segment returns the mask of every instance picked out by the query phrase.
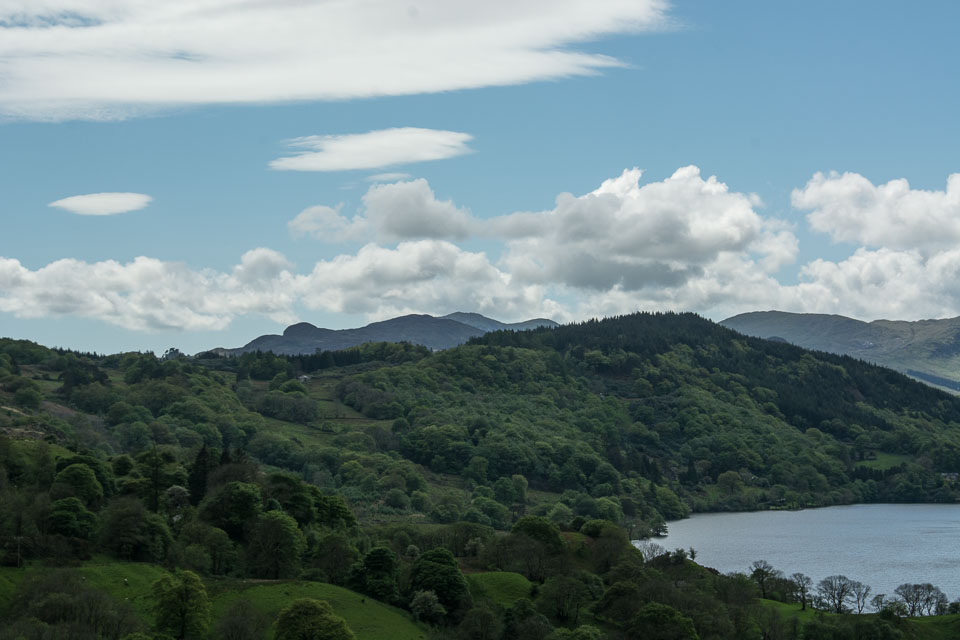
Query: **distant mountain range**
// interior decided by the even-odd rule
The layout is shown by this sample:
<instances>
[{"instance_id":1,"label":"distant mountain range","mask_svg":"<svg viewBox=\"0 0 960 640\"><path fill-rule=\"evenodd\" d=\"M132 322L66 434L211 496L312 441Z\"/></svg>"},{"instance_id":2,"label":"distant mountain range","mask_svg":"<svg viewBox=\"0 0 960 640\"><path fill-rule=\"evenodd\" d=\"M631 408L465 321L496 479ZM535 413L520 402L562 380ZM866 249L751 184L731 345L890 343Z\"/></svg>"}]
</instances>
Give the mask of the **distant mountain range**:
<instances>
[{"instance_id":1,"label":"distant mountain range","mask_svg":"<svg viewBox=\"0 0 960 640\"><path fill-rule=\"evenodd\" d=\"M224 355L234 355L257 350L289 355L315 353L318 349L328 351L341 350L369 342L408 342L425 346L435 350L451 348L490 331L505 330L526 330L543 326L554 327L559 325L552 320L540 318L516 323L504 323L476 313L455 312L441 317L426 315L408 315L370 324L360 328L337 330L317 327L309 323L304 322L288 326L281 335L262 335L240 348L213 350Z\"/></svg>"},{"instance_id":2,"label":"distant mountain range","mask_svg":"<svg viewBox=\"0 0 960 640\"><path fill-rule=\"evenodd\" d=\"M720 324L747 335L788 342L805 348L848 355L895 369L935 386L956 392L960 390L960 318L936 320L906 321L879 320L866 322L838 315L810 314L768 311L746 313L723 320Z\"/></svg>"}]
</instances>

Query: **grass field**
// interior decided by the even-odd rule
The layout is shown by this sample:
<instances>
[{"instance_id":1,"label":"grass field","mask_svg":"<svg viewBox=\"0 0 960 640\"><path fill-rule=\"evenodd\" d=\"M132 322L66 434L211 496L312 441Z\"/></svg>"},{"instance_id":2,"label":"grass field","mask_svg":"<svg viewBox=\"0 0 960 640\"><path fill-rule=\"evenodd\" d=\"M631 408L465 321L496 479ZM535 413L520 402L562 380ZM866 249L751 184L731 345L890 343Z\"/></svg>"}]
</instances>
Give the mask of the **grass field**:
<instances>
[{"instance_id":1,"label":"grass field","mask_svg":"<svg viewBox=\"0 0 960 640\"><path fill-rule=\"evenodd\" d=\"M920 638L924 640L955 640L960 637L960 615L945 615L910 619L903 622L903 629L907 638Z\"/></svg>"},{"instance_id":2,"label":"grass field","mask_svg":"<svg viewBox=\"0 0 960 640\"><path fill-rule=\"evenodd\" d=\"M467 575L470 590L475 599L487 598L500 605L508 607L521 598L530 598L531 582L521 574L510 572L487 572Z\"/></svg>"},{"instance_id":3,"label":"grass field","mask_svg":"<svg viewBox=\"0 0 960 640\"><path fill-rule=\"evenodd\" d=\"M273 620L281 609L297 598L312 598L328 601L337 614L343 617L359 640L422 640L426 638L425 630L412 621L407 613L356 593L336 586L322 583L289 581L274 582L240 581L225 581L219 584L210 584L213 620L218 620L234 601L241 598L248 600L257 610Z\"/></svg>"},{"instance_id":4,"label":"grass field","mask_svg":"<svg viewBox=\"0 0 960 640\"><path fill-rule=\"evenodd\" d=\"M913 456L898 454L894 454L882 452L877 452L875 460L866 460L858 462L857 466L880 470L884 470L889 469L903 463L911 460Z\"/></svg>"},{"instance_id":5,"label":"grass field","mask_svg":"<svg viewBox=\"0 0 960 640\"><path fill-rule=\"evenodd\" d=\"M224 579L207 579L206 584L211 603L211 639L217 622L235 600L244 598L270 621L275 619L279 611L298 598L311 598L329 601L336 613L344 618L359 640L426 640L426 631L414 622L406 612L348 590L329 584L295 581L267 581ZM91 586L107 591L113 597L130 605L147 626L153 622L151 588L153 582L167 573L156 565L103 560L91 562L76 569ZM0 568L0 614L5 610L6 604L23 577L42 568L17 569L13 568ZM272 639L272 628L268 637Z\"/></svg>"},{"instance_id":6,"label":"grass field","mask_svg":"<svg viewBox=\"0 0 960 640\"><path fill-rule=\"evenodd\" d=\"M815 610L809 607L803 611L799 604L787 604L773 600L761 599L760 601L764 607L775 610L780 614L783 619L797 618L804 623L813 619L816 614Z\"/></svg>"}]
</instances>

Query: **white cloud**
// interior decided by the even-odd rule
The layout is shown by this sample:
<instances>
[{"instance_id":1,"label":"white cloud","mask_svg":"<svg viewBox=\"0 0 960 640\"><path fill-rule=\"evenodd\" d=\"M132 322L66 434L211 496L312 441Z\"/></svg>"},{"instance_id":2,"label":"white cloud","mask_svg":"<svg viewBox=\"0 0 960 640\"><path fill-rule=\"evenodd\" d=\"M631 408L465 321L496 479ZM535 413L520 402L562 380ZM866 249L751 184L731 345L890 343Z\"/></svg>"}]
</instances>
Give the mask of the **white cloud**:
<instances>
[{"instance_id":1,"label":"white cloud","mask_svg":"<svg viewBox=\"0 0 960 640\"><path fill-rule=\"evenodd\" d=\"M796 258L796 237L780 222L765 219L755 212L756 196L732 192L714 177L704 180L695 166L681 168L664 181L639 185L640 170L625 170L621 176L605 181L598 189L581 197L561 193L553 210L539 213L522 213L491 220L490 229L508 239L508 251L502 263L520 281L562 284L577 288L601 291L618 287L627 292L653 287L675 288L702 276L726 254L734 253L757 258L765 271L773 271Z\"/></svg>"},{"instance_id":2,"label":"white cloud","mask_svg":"<svg viewBox=\"0 0 960 640\"><path fill-rule=\"evenodd\" d=\"M459 132L407 127L372 131L361 134L310 136L295 139L289 142L291 147L310 150L270 161L269 167L279 170L314 171L335 171L378 168L395 165L450 158L472 152L467 143L472 139L471 135Z\"/></svg>"},{"instance_id":3,"label":"white cloud","mask_svg":"<svg viewBox=\"0 0 960 640\"><path fill-rule=\"evenodd\" d=\"M395 172L393 173L381 173L369 176L364 180L368 182L381 183L387 183L411 179L411 174Z\"/></svg>"},{"instance_id":4,"label":"white cloud","mask_svg":"<svg viewBox=\"0 0 960 640\"><path fill-rule=\"evenodd\" d=\"M386 0L343 2L283 2L220 0L6 0L0 3L0 62L5 80L0 86L0 113L23 119L112 119L177 105L333 100L426 93L515 84L596 73L623 63L607 56L575 50L574 44L608 35L664 28L666 24L666 0L532 0L524 1L420 0L414 5Z\"/></svg>"},{"instance_id":5,"label":"white cloud","mask_svg":"<svg viewBox=\"0 0 960 640\"><path fill-rule=\"evenodd\" d=\"M107 192L73 196L51 202L48 206L60 208L81 215L87 215L102 216L120 214L145 208L151 203L152 197L146 194L118 192Z\"/></svg>"},{"instance_id":6,"label":"white cloud","mask_svg":"<svg viewBox=\"0 0 960 640\"><path fill-rule=\"evenodd\" d=\"M362 199L363 205L361 211L352 217L342 215L339 206L335 208L319 205L304 210L288 223L289 229L296 235L310 235L322 241L333 243L356 241L372 237L382 242L396 242L404 240L429 238L440 239L466 239L480 224L466 210L459 208L451 201L438 200L425 179L404 182L371 185Z\"/></svg>"},{"instance_id":7,"label":"white cloud","mask_svg":"<svg viewBox=\"0 0 960 640\"><path fill-rule=\"evenodd\" d=\"M364 217L356 216L351 219L340 214L341 206L334 208L322 205L316 205L303 210L295 218L288 222L288 227L292 234L296 236L309 235L324 242L333 243L339 243L357 240L363 240L368 234L369 225Z\"/></svg>"},{"instance_id":8,"label":"white cloud","mask_svg":"<svg viewBox=\"0 0 960 640\"><path fill-rule=\"evenodd\" d=\"M836 313L862 318L915 319L956 315L960 309L960 248L921 242L919 248L861 247L843 261L815 260L799 267L797 284L783 284L777 276L797 255L797 238L785 224L757 213L758 198L733 191L714 177L704 179L695 167L684 167L665 180L641 184L639 170L629 170L582 197L562 193L549 211L516 213L484 220L437 196L424 179L370 186L360 212L348 218L337 208L312 206L289 223L292 232L367 243L357 251L316 262L309 271L299 274L283 255L263 247L248 252L229 271L195 270L182 264L141 257L125 265L114 261L90 263L65 258L33 271L14 259L0 258L0 311L26 318L65 315L97 318L129 329L220 329L241 314L263 314L281 323L293 322L304 309L364 315L372 320L413 312L440 314L457 310L477 311L507 320L546 316L562 321L648 309L693 310L717 318L757 309ZM485 253L465 250L448 240L480 236L503 242L503 255L492 259Z\"/></svg>"},{"instance_id":9,"label":"white cloud","mask_svg":"<svg viewBox=\"0 0 960 640\"><path fill-rule=\"evenodd\" d=\"M949 176L945 191L930 191L911 189L906 179L898 179L876 186L860 174L831 172L830 174L816 173L803 189L795 189L792 193L792 205L798 209L811 211L807 217L812 229L829 234L834 241L897 249L934 249L956 244L960 239L960 173Z\"/></svg>"},{"instance_id":10,"label":"white cloud","mask_svg":"<svg viewBox=\"0 0 960 640\"><path fill-rule=\"evenodd\" d=\"M302 300L308 308L328 311L365 314L372 320L413 312L441 314L464 309L491 314L497 317L530 317L555 313L560 307L547 297L541 286L517 286L508 275L492 265L483 253L467 252L448 242L435 240L400 243L394 250L371 244L364 247L355 255L342 255L332 260L318 262L305 281Z\"/></svg>"},{"instance_id":11,"label":"white cloud","mask_svg":"<svg viewBox=\"0 0 960 640\"><path fill-rule=\"evenodd\" d=\"M95 318L131 330L201 330L224 329L237 314L261 313L279 322L292 322L296 318L291 309L296 296L294 276L289 271L290 266L280 254L263 248L248 251L231 273L221 273L211 270L193 270L183 264L142 257L125 264L111 260L93 263L70 259L58 260L34 271L26 268L15 259L0 258L0 310L22 318L37 318L51 316L74 316Z\"/></svg>"}]
</instances>

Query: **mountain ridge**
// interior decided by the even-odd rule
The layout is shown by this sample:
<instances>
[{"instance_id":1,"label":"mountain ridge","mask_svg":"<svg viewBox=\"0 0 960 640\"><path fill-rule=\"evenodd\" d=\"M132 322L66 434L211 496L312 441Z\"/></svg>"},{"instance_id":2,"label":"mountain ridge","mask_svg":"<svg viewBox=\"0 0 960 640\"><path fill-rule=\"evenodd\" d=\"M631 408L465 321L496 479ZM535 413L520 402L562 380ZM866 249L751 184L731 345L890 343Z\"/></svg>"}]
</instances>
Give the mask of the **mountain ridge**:
<instances>
[{"instance_id":1,"label":"mountain ridge","mask_svg":"<svg viewBox=\"0 0 960 640\"><path fill-rule=\"evenodd\" d=\"M252 351L269 351L285 355L311 354L317 351L338 351L370 342L408 342L425 346L433 350L448 349L491 331L508 330L527 330L543 326L552 327L559 326L554 320L539 318L513 323L505 323L476 313L455 312L438 318L427 314L410 314L368 324L362 327L338 330L319 327L307 322L296 323L285 328L282 334L264 334L237 348L220 348L211 350L221 355L237 355Z\"/></svg>"},{"instance_id":2,"label":"mountain ridge","mask_svg":"<svg viewBox=\"0 0 960 640\"><path fill-rule=\"evenodd\" d=\"M960 318L932 319L914 321L878 320L867 322L840 315L794 313L778 311L761 311L741 314L722 320L719 324L748 335L770 339L779 338L801 347L856 357L897 370L936 386L954 391L960 390Z\"/></svg>"}]
</instances>

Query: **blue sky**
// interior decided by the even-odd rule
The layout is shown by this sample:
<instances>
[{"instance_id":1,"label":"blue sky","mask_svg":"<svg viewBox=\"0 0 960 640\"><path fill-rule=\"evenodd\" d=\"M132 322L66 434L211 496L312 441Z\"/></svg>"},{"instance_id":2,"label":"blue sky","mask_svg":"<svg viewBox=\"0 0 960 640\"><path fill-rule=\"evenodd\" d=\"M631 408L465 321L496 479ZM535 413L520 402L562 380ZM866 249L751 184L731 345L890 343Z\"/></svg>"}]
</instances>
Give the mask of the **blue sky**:
<instances>
[{"instance_id":1,"label":"blue sky","mask_svg":"<svg viewBox=\"0 0 960 640\"><path fill-rule=\"evenodd\" d=\"M960 175L957 68L960 7L956 2L707 2L611 1L275 3L197 0L157 3L135 0L0 0L0 335L101 352L237 346L298 320L339 329L410 312L476 311L507 321L547 315L561 321L645 309L693 310L715 319L759 309L838 313L865 319L946 317L960 315Z\"/></svg>"}]
</instances>

